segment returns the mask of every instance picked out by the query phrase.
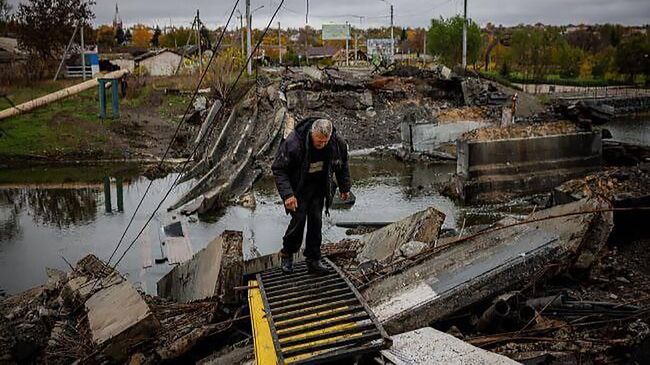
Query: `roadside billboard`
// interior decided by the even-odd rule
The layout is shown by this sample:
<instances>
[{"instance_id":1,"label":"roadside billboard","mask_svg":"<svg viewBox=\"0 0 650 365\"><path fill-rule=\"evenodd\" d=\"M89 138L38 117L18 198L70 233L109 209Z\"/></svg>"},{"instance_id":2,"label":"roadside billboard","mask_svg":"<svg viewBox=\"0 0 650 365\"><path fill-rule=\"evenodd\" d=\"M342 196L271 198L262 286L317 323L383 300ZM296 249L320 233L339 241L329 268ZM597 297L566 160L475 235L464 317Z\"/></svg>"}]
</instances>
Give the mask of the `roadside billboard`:
<instances>
[{"instance_id":1,"label":"roadside billboard","mask_svg":"<svg viewBox=\"0 0 650 365\"><path fill-rule=\"evenodd\" d=\"M322 39L325 40L346 40L346 39L350 40L349 24L322 24Z\"/></svg>"},{"instance_id":2,"label":"roadside billboard","mask_svg":"<svg viewBox=\"0 0 650 365\"><path fill-rule=\"evenodd\" d=\"M390 56L391 50L391 38L384 38L382 39L367 39L367 54L370 56L376 55L385 56Z\"/></svg>"}]
</instances>

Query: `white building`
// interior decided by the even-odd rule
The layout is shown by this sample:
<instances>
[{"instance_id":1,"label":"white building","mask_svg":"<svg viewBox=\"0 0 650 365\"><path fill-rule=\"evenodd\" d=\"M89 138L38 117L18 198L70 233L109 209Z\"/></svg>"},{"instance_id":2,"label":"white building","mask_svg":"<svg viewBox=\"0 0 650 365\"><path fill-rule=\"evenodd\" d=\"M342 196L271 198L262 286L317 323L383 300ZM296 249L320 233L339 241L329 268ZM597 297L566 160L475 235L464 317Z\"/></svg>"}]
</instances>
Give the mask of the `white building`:
<instances>
[{"instance_id":1,"label":"white building","mask_svg":"<svg viewBox=\"0 0 650 365\"><path fill-rule=\"evenodd\" d=\"M152 76L169 76L174 75L178 66L181 61L182 55L169 49L162 49L157 51L148 52L135 58L135 67ZM186 56L186 62L190 61Z\"/></svg>"}]
</instances>

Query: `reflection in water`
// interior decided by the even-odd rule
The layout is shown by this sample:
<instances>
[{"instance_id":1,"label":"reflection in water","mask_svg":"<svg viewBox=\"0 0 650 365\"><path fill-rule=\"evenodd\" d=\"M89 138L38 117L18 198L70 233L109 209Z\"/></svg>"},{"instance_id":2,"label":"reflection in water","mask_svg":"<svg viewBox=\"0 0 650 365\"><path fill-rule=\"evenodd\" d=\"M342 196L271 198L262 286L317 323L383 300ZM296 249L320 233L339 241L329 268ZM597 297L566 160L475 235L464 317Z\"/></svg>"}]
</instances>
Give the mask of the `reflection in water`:
<instances>
[{"instance_id":1,"label":"reflection in water","mask_svg":"<svg viewBox=\"0 0 650 365\"><path fill-rule=\"evenodd\" d=\"M52 225L58 228L66 228L72 225L80 225L87 224L95 220L97 209L97 204L96 200L97 190L92 188L82 188L80 189L66 189L22 190L19 199L26 200L34 220L39 223Z\"/></svg>"},{"instance_id":2,"label":"reflection in water","mask_svg":"<svg viewBox=\"0 0 650 365\"><path fill-rule=\"evenodd\" d=\"M21 232L18 218L18 214L20 210L19 204L14 204L14 196L16 191L6 190L0 190L0 242L8 241L17 237Z\"/></svg>"},{"instance_id":3,"label":"reflection in water","mask_svg":"<svg viewBox=\"0 0 650 365\"><path fill-rule=\"evenodd\" d=\"M0 249L0 285L11 294L42 283L45 279L43 267L67 268L61 257L73 262L92 252L101 258L108 258L129 221L130 214L116 214L117 211L133 212L150 182L144 178L122 179L112 174L94 175L92 181L82 180L62 181L75 172L70 170L59 172L51 168L47 172L59 186L43 180L23 182L20 174L6 174L5 184L21 188L0 190L0 221L3 243ZM340 221L395 221L432 205L446 213L445 227L456 227L457 211L452 201L433 192L420 192L419 187L427 187L449 180L454 165L429 166L404 164L390 160L378 160L367 158L353 158L351 162L351 170L357 202L353 207L343 210L331 210L331 217L324 217L323 235L325 242L334 242L347 237L345 230L334 225ZM236 206L231 206L207 219L203 216L199 222L187 220L193 252L199 251L225 229L243 231L245 236L244 249L247 257L275 252L281 247L281 239L289 219L285 213L272 178L266 178L255 185L254 192L258 204L254 210ZM168 219L171 213L160 212L148 228L151 246L148 251L138 248L131 250L117 268L134 282L138 282L148 294L155 293L155 283L171 269L167 264L156 265L143 271L144 262L152 257L160 257L162 248L158 235L160 224ZM145 222L176 177L172 174L164 178L155 180L127 236L128 241ZM191 187L191 182L175 188L167 202L175 200ZM104 189L102 176L115 176ZM110 198L109 214L103 213Z\"/></svg>"}]
</instances>

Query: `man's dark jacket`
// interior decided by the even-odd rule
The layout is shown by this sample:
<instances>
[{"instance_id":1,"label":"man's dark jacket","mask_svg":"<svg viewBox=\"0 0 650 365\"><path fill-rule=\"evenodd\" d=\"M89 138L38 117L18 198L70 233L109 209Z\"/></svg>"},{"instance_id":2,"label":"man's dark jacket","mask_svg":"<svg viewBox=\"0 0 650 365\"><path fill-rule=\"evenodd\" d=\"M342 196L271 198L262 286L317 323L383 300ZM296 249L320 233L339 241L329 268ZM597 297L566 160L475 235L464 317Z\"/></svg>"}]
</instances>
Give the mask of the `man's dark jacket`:
<instances>
[{"instance_id":1,"label":"man's dark jacket","mask_svg":"<svg viewBox=\"0 0 650 365\"><path fill-rule=\"evenodd\" d=\"M281 143L272 166L273 173L278 191L283 201L292 196L300 197L308 172L310 160L310 136L311 126L319 118L307 118L299 123L286 139ZM325 184L326 210L331 206L334 190L332 186L332 174L335 173L339 191L343 193L351 191L351 182L349 171L347 145L344 139L337 135L335 127L333 129L332 135L326 147L327 156L324 162L326 180Z\"/></svg>"}]
</instances>

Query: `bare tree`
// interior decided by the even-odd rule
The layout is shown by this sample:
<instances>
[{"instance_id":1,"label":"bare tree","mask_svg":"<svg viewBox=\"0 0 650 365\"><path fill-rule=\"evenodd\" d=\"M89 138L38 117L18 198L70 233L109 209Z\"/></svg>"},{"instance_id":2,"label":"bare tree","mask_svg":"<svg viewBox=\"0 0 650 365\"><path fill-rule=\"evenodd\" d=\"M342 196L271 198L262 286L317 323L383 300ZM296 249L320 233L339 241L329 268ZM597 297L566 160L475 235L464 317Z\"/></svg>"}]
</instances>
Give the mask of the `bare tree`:
<instances>
[{"instance_id":1,"label":"bare tree","mask_svg":"<svg viewBox=\"0 0 650 365\"><path fill-rule=\"evenodd\" d=\"M18 26L17 32L19 45L30 52L39 56L43 59L51 59L57 56L62 51L69 39L77 22L84 26L90 26L90 20L94 18L94 13L90 7L96 3L92 0L30 0L19 4L15 15Z\"/></svg>"},{"instance_id":2,"label":"bare tree","mask_svg":"<svg viewBox=\"0 0 650 365\"><path fill-rule=\"evenodd\" d=\"M10 14L12 10L12 6L8 4L7 0L0 0L0 23L5 23L9 21L10 19Z\"/></svg>"}]
</instances>

